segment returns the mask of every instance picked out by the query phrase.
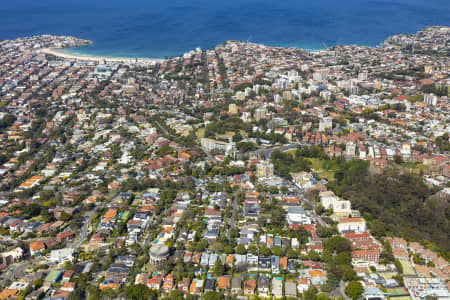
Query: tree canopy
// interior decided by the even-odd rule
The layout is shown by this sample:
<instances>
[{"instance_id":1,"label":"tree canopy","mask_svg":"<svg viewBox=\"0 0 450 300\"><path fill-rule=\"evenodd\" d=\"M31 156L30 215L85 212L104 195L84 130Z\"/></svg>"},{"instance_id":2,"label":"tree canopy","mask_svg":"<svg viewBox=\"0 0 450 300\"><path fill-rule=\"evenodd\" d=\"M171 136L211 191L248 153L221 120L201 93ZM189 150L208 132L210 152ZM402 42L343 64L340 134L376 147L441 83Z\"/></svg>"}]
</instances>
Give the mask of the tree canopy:
<instances>
[{"instance_id":1,"label":"tree canopy","mask_svg":"<svg viewBox=\"0 0 450 300\"><path fill-rule=\"evenodd\" d=\"M361 296L364 291L362 284L358 281L351 281L347 286L345 290L346 295L353 299L357 299L361 297Z\"/></svg>"}]
</instances>

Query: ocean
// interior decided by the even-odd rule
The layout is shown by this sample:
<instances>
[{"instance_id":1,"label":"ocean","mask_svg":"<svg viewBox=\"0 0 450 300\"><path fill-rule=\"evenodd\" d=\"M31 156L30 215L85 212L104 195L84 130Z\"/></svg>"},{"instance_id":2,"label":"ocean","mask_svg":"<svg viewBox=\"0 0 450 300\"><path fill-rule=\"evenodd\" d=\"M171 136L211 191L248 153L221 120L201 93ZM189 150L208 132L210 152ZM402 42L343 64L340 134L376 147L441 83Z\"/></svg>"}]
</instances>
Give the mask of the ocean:
<instances>
[{"instance_id":1,"label":"ocean","mask_svg":"<svg viewBox=\"0 0 450 300\"><path fill-rule=\"evenodd\" d=\"M229 40L242 40L269 45L298 47L313 50L340 44L358 44L372 46L377 46L390 35L401 33L413 33L427 26L436 25L450 26L450 0L444 0L260 0L229 0L225 1L205 0L167 0L163 1L147 0L2 0L0 7L0 39L12 39L40 34L69 35L94 41L93 45L71 49L67 51L87 55L118 57L136 57L159 58L179 55L199 47L207 49Z\"/></svg>"}]
</instances>

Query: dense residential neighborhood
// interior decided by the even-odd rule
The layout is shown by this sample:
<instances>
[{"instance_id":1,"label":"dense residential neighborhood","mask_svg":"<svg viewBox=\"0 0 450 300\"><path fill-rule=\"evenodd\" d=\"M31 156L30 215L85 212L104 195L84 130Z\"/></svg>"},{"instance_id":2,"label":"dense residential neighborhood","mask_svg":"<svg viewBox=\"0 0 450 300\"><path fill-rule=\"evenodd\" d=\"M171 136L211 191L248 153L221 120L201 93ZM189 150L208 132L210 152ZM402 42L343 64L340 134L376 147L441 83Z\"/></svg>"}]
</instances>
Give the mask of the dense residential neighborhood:
<instances>
[{"instance_id":1,"label":"dense residential neighborhood","mask_svg":"<svg viewBox=\"0 0 450 300\"><path fill-rule=\"evenodd\" d=\"M450 27L429 27L413 35L393 35L379 48L353 45L337 46L314 52L294 48L272 47L246 42L230 41L208 50L198 49L160 62L151 60L101 61L61 58L42 50L87 45L90 41L47 35L0 41L0 299L220 299L295 298L309 300L348 299L439 300L450 299L450 179L449 101L450 91Z\"/></svg>"}]
</instances>

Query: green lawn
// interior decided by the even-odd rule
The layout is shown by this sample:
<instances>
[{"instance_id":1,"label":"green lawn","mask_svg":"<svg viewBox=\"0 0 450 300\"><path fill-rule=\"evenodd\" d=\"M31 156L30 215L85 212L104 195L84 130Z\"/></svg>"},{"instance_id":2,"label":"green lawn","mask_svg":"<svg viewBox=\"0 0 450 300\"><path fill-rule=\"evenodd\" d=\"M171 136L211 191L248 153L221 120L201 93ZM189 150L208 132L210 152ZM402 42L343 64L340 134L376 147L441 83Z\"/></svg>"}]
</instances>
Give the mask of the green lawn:
<instances>
[{"instance_id":1,"label":"green lawn","mask_svg":"<svg viewBox=\"0 0 450 300\"><path fill-rule=\"evenodd\" d=\"M322 160L318 158L305 158L311 162L311 166L317 173L317 175L319 179L324 178L329 181L334 180L334 171L332 170L325 170L322 165L323 160ZM296 149L287 151L285 151L295 157Z\"/></svg>"},{"instance_id":2,"label":"green lawn","mask_svg":"<svg viewBox=\"0 0 450 300\"><path fill-rule=\"evenodd\" d=\"M381 276L386 279L390 279L394 276L398 275L399 274L395 272L382 272L384 273L380 273L380 277Z\"/></svg>"},{"instance_id":3,"label":"green lawn","mask_svg":"<svg viewBox=\"0 0 450 300\"><path fill-rule=\"evenodd\" d=\"M227 133L221 134L216 134L215 139L225 138L226 136L231 142L234 135L234 132L230 131L225 132ZM205 128L203 127L204 128L199 128L195 133L198 143L201 139L205 137ZM247 133L243 130L240 130L240 133L243 138L245 138L247 137Z\"/></svg>"},{"instance_id":4,"label":"green lawn","mask_svg":"<svg viewBox=\"0 0 450 300\"><path fill-rule=\"evenodd\" d=\"M405 171L415 173L413 174L418 174L421 172L427 173L427 172L430 168L427 166L422 164L411 162L404 162L406 163L402 163L401 165Z\"/></svg>"},{"instance_id":5,"label":"green lawn","mask_svg":"<svg viewBox=\"0 0 450 300\"><path fill-rule=\"evenodd\" d=\"M294 149L292 150L285 151L285 152L291 154L295 159L295 154L296 150Z\"/></svg>"},{"instance_id":6,"label":"green lawn","mask_svg":"<svg viewBox=\"0 0 450 300\"><path fill-rule=\"evenodd\" d=\"M395 300L411 300L413 299L409 296L402 296L398 297L395 297Z\"/></svg>"},{"instance_id":7,"label":"green lawn","mask_svg":"<svg viewBox=\"0 0 450 300\"><path fill-rule=\"evenodd\" d=\"M131 206L135 207L139 205L142 201L143 200L139 198L135 198L132 203Z\"/></svg>"},{"instance_id":8,"label":"green lawn","mask_svg":"<svg viewBox=\"0 0 450 300\"><path fill-rule=\"evenodd\" d=\"M403 273L406 275L415 275L416 273L413 267L409 261L405 260L400 260L400 262L403 268Z\"/></svg>"},{"instance_id":9,"label":"green lawn","mask_svg":"<svg viewBox=\"0 0 450 300\"><path fill-rule=\"evenodd\" d=\"M318 158L308 158L309 161L311 161L311 167L318 172L317 173L318 178L324 178L328 180L329 181L334 180L334 171L332 170L327 170L323 169L322 164L322 160Z\"/></svg>"},{"instance_id":10,"label":"green lawn","mask_svg":"<svg viewBox=\"0 0 450 300\"><path fill-rule=\"evenodd\" d=\"M200 141L200 139L204 137L205 132L205 128L199 128L196 132L196 134L195 132L198 141Z\"/></svg>"}]
</instances>

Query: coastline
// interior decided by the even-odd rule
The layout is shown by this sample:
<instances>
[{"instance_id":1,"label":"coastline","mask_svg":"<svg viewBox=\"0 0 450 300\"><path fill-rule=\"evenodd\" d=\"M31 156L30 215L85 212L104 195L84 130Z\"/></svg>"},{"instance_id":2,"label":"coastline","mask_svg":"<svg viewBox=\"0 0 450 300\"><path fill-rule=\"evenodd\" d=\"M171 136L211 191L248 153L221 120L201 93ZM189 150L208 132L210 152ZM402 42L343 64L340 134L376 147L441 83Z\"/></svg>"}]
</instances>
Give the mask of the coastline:
<instances>
[{"instance_id":1,"label":"coastline","mask_svg":"<svg viewBox=\"0 0 450 300\"><path fill-rule=\"evenodd\" d=\"M115 62L131 64L139 63L154 64L160 63L164 62L164 59L140 58L132 58L110 57L104 57L87 55L73 54L63 52L58 50L64 49L62 48L44 48L40 50L43 53L66 59L78 60L85 61L92 61L100 63L101 62Z\"/></svg>"}]
</instances>

